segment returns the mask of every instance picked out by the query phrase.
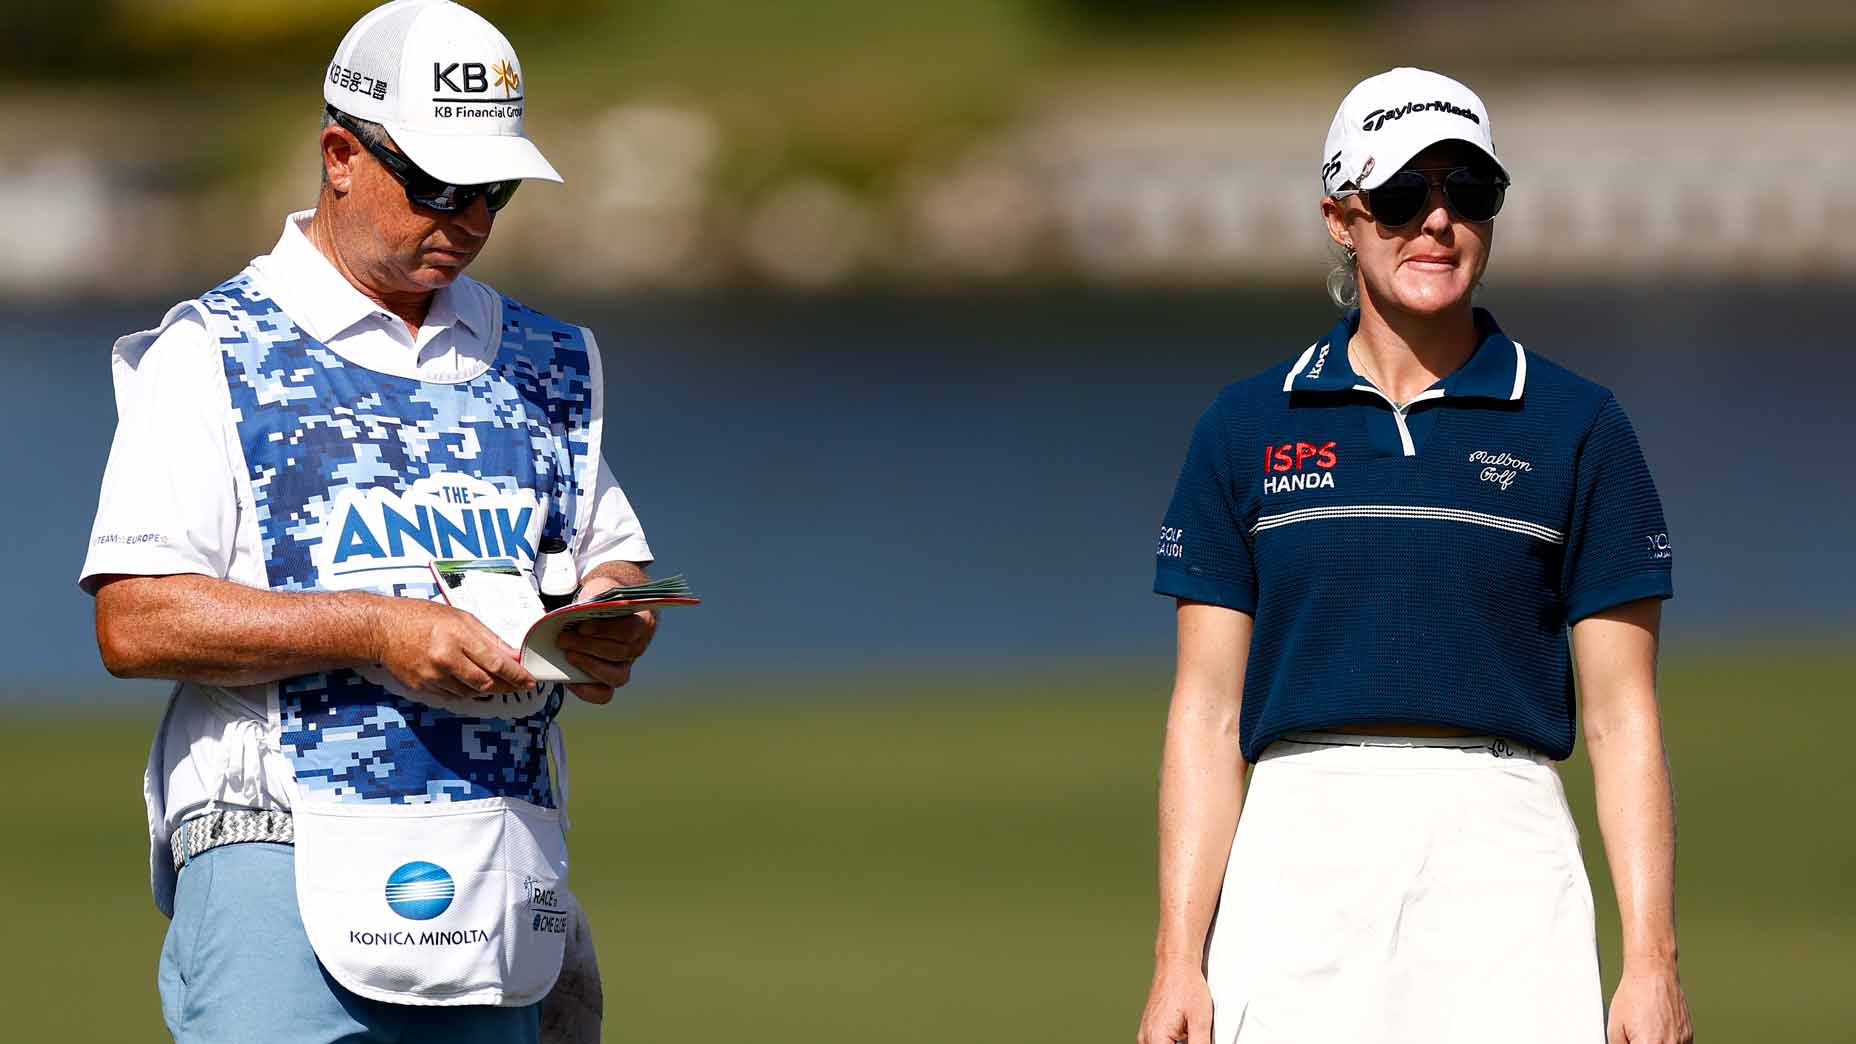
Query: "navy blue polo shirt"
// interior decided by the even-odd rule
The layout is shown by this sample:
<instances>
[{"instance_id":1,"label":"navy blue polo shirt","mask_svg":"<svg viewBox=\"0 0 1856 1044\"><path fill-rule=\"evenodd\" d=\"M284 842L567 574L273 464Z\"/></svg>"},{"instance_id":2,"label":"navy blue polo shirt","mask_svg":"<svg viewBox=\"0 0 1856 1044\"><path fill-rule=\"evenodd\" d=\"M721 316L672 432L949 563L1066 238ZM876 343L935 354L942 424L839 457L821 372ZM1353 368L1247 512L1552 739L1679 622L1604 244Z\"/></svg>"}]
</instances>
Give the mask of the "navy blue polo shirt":
<instances>
[{"instance_id":1,"label":"navy blue polo shirt","mask_svg":"<svg viewBox=\"0 0 1856 1044\"><path fill-rule=\"evenodd\" d=\"M1235 609L1254 617L1241 712L1241 748L1249 762L1285 732L1376 722L1405 722L1460 727L1524 742L1559 760L1573 751L1575 714L1568 625L1629 600L1671 597L1671 552L1661 505L1632 426L1611 393L1509 340L1486 311L1477 309L1478 346L1466 364L1400 409L1351 369L1345 348L1359 321L1355 311L1295 359L1225 388L1198 423L1157 544L1156 593Z\"/></svg>"}]
</instances>

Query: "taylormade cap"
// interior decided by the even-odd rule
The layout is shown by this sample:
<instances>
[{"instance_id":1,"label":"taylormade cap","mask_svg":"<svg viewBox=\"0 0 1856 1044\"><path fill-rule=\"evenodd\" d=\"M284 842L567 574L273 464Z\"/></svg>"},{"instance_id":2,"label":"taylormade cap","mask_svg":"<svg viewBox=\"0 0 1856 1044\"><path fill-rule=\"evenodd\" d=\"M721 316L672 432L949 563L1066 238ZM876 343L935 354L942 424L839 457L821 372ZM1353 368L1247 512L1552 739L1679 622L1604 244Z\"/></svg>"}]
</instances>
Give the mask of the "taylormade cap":
<instances>
[{"instance_id":1,"label":"taylormade cap","mask_svg":"<svg viewBox=\"0 0 1856 1044\"><path fill-rule=\"evenodd\" d=\"M1461 140L1481 150L1508 176L1494 149L1488 110L1479 97L1464 84L1438 73L1402 66L1360 81L1344 98L1331 123L1322 155L1321 177L1324 196L1349 185L1366 191L1377 187L1427 147L1440 141Z\"/></svg>"},{"instance_id":2,"label":"taylormade cap","mask_svg":"<svg viewBox=\"0 0 1856 1044\"><path fill-rule=\"evenodd\" d=\"M482 16L449 0L394 0L367 13L350 28L329 64L323 86L325 102L355 118L381 123L404 154L433 178L455 184L475 184L514 179L564 180L522 132L526 85L515 53L507 38Z\"/></svg>"}]
</instances>

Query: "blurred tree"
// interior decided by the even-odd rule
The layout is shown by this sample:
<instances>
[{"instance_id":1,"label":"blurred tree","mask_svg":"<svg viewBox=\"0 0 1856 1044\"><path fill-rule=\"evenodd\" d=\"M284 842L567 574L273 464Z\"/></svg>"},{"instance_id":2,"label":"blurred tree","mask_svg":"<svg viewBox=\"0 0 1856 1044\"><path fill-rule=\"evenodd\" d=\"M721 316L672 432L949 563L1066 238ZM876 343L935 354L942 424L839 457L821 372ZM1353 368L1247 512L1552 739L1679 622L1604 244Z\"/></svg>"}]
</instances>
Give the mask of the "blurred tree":
<instances>
[{"instance_id":1,"label":"blurred tree","mask_svg":"<svg viewBox=\"0 0 1856 1044\"><path fill-rule=\"evenodd\" d=\"M348 26L379 3L374 0L305 0L289 3L272 0L6 0L0 7L0 29L8 39L25 41L0 73L0 81L135 79L157 75L168 81L217 79L245 69L314 64L326 59ZM544 27L606 8L596 0L471 0L468 4L516 38L545 33ZM536 27L536 34L523 33L524 27Z\"/></svg>"},{"instance_id":2,"label":"blurred tree","mask_svg":"<svg viewBox=\"0 0 1856 1044\"><path fill-rule=\"evenodd\" d=\"M101 45L108 34L109 15L116 6L114 0L9 0L0 6L0 37L12 42L10 59L0 71L0 80L35 81L48 78L65 79L91 75L91 70L102 63L107 49Z\"/></svg>"},{"instance_id":3,"label":"blurred tree","mask_svg":"<svg viewBox=\"0 0 1856 1044\"><path fill-rule=\"evenodd\" d=\"M1148 25L1163 29L1166 25L1206 20L1225 20L1246 15L1267 16L1344 13L1350 10L1370 10L1372 6L1359 0L1305 0L1299 3L1289 3L1278 0L1053 0L1053 5L1085 18L1125 26Z\"/></svg>"}]
</instances>

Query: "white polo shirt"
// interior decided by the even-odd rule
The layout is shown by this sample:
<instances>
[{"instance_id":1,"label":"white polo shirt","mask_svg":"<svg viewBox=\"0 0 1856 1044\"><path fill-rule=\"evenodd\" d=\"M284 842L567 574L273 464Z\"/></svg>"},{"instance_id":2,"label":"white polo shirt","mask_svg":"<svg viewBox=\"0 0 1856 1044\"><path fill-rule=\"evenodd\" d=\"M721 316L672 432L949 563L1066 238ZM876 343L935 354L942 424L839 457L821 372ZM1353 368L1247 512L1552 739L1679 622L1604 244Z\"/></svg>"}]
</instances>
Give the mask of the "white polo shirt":
<instances>
[{"instance_id":1,"label":"white polo shirt","mask_svg":"<svg viewBox=\"0 0 1856 1044\"><path fill-rule=\"evenodd\" d=\"M176 308L162 329L130 335L115 343L112 361L118 419L80 585L92 594L101 576L199 574L268 589L262 544L252 506L239 500L235 478L242 461L220 349L196 314ZM298 326L352 364L400 377L448 382L467 381L489 367L497 351L500 297L488 287L465 276L436 294L418 334L351 286L302 231L314 211L291 213L274 248L247 267L256 289L270 296ZM147 792L152 837L162 841L186 818L225 808L289 809L293 772L269 733L265 685L222 687L182 683L151 754ZM653 559L639 522L602 453L590 522L572 549L580 573L612 560L645 564ZM589 329L586 348L595 358L598 348Z\"/></svg>"}]
</instances>

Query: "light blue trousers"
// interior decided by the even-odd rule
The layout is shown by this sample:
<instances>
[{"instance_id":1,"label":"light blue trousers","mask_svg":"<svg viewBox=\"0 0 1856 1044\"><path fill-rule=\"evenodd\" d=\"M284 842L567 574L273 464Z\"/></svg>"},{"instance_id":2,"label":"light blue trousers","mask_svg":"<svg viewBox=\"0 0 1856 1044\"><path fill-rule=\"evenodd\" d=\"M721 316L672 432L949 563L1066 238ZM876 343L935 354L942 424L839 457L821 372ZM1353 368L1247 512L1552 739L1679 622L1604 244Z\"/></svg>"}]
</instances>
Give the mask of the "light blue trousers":
<instances>
[{"instance_id":1,"label":"light blue trousers","mask_svg":"<svg viewBox=\"0 0 1856 1044\"><path fill-rule=\"evenodd\" d=\"M539 1004L516 1008L479 1006L425 1007L389 1004L361 997L340 986L320 965L308 940L297 906L292 847L280 844L242 843L212 849L189 861L179 874L172 921L162 950L158 980L165 1021L177 1044L416 1044L429 1041L450 1044L538 1044Z\"/></svg>"}]
</instances>

